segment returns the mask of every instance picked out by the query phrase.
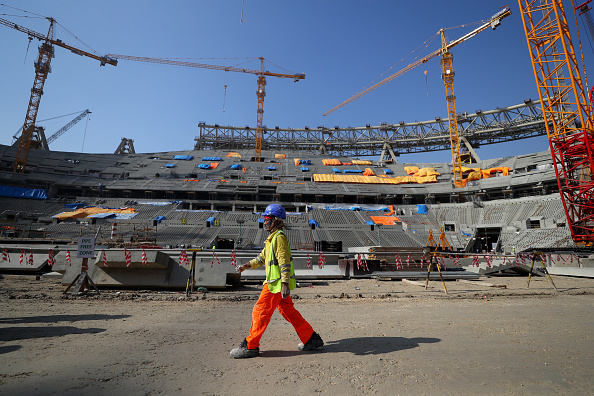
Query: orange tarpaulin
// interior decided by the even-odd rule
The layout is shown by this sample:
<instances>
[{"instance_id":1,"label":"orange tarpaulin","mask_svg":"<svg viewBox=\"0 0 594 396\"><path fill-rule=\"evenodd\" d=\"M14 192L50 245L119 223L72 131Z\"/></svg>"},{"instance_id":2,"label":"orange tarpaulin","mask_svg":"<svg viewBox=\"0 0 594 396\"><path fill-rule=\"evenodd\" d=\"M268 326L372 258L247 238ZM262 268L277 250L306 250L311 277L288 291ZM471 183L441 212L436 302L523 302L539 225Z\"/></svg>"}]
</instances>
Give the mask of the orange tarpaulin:
<instances>
[{"instance_id":1,"label":"orange tarpaulin","mask_svg":"<svg viewBox=\"0 0 594 396\"><path fill-rule=\"evenodd\" d=\"M398 217L394 216L370 216L370 217L375 224L388 225L394 225L395 222L401 222L401 221Z\"/></svg>"},{"instance_id":2,"label":"orange tarpaulin","mask_svg":"<svg viewBox=\"0 0 594 396\"><path fill-rule=\"evenodd\" d=\"M72 218L85 218L91 215L99 213L135 213L134 208L111 208L89 207L81 208L74 211L67 212L61 213L55 216L57 218L61 220Z\"/></svg>"},{"instance_id":3,"label":"orange tarpaulin","mask_svg":"<svg viewBox=\"0 0 594 396\"><path fill-rule=\"evenodd\" d=\"M408 167L404 167L404 169L407 173L408 175L412 175L418 172L419 170L420 169L416 166L406 166Z\"/></svg>"},{"instance_id":4,"label":"orange tarpaulin","mask_svg":"<svg viewBox=\"0 0 594 396\"><path fill-rule=\"evenodd\" d=\"M284 159L286 158L286 154L275 154L275 159Z\"/></svg>"},{"instance_id":5,"label":"orange tarpaulin","mask_svg":"<svg viewBox=\"0 0 594 396\"><path fill-rule=\"evenodd\" d=\"M300 164L300 159L298 158L294 158L294 160L295 166L299 166Z\"/></svg>"},{"instance_id":6,"label":"orange tarpaulin","mask_svg":"<svg viewBox=\"0 0 594 396\"><path fill-rule=\"evenodd\" d=\"M417 181L415 177L411 176L404 176L401 181L401 183L416 183Z\"/></svg>"},{"instance_id":7,"label":"orange tarpaulin","mask_svg":"<svg viewBox=\"0 0 594 396\"><path fill-rule=\"evenodd\" d=\"M482 178L482 173L480 169L476 171L474 171L469 173L466 179L466 180L470 181L474 180L478 180Z\"/></svg>"},{"instance_id":8,"label":"orange tarpaulin","mask_svg":"<svg viewBox=\"0 0 594 396\"><path fill-rule=\"evenodd\" d=\"M211 169L216 169L218 167L219 163L217 162L211 162L210 165Z\"/></svg>"},{"instance_id":9,"label":"orange tarpaulin","mask_svg":"<svg viewBox=\"0 0 594 396\"><path fill-rule=\"evenodd\" d=\"M337 159L323 159L322 161L325 166L334 165L341 165L341 162Z\"/></svg>"},{"instance_id":10,"label":"orange tarpaulin","mask_svg":"<svg viewBox=\"0 0 594 396\"><path fill-rule=\"evenodd\" d=\"M426 167L427 168L422 168L417 171L417 172L413 174L413 176L418 177L434 176L438 176L441 174L434 170L434 168Z\"/></svg>"},{"instance_id":11,"label":"orange tarpaulin","mask_svg":"<svg viewBox=\"0 0 594 396\"><path fill-rule=\"evenodd\" d=\"M482 170L483 178L488 178L493 173L502 172L504 176L508 176L511 169L508 167L494 167L496 168L491 168Z\"/></svg>"},{"instance_id":12,"label":"orange tarpaulin","mask_svg":"<svg viewBox=\"0 0 594 396\"><path fill-rule=\"evenodd\" d=\"M436 176L427 176L423 177L415 177L416 182L420 184L428 183L432 183L437 182Z\"/></svg>"},{"instance_id":13,"label":"orange tarpaulin","mask_svg":"<svg viewBox=\"0 0 594 396\"><path fill-rule=\"evenodd\" d=\"M479 180L483 178L487 178L491 177L491 174L501 172L504 176L508 176L511 168L507 167L496 167L487 169L473 168L462 167L462 171L465 173L469 172L466 178L463 181L465 187L466 182L470 181Z\"/></svg>"},{"instance_id":14,"label":"orange tarpaulin","mask_svg":"<svg viewBox=\"0 0 594 396\"><path fill-rule=\"evenodd\" d=\"M390 216L395 213L395 211L393 205L389 205L390 210L391 211L383 216Z\"/></svg>"},{"instance_id":15,"label":"orange tarpaulin","mask_svg":"<svg viewBox=\"0 0 594 396\"><path fill-rule=\"evenodd\" d=\"M226 156L226 157L235 158L242 158L240 154L235 152L229 152Z\"/></svg>"},{"instance_id":16,"label":"orange tarpaulin","mask_svg":"<svg viewBox=\"0 0 594 396\"><path fill-rule=\"evenodd\" d=\"M375 176L375 174L370 168L366 168L364 172L363 173L364 176Z\"/></svg>"},{"instance_id":17,"label":"orange tarpaulin","mask_svg":"<svg viewBox=\"0 0 594 396\"><path fill-rule=\"evenodd\" d=\"M389 184L412 183L422 183L437 182L436 177L434 176L422 177L402 176L391 178L387 178L375 176L345 175L333 174L314 174L312 179L316 182L327 182L348 183L371 184Z\"/></svg>"}]
</instances>

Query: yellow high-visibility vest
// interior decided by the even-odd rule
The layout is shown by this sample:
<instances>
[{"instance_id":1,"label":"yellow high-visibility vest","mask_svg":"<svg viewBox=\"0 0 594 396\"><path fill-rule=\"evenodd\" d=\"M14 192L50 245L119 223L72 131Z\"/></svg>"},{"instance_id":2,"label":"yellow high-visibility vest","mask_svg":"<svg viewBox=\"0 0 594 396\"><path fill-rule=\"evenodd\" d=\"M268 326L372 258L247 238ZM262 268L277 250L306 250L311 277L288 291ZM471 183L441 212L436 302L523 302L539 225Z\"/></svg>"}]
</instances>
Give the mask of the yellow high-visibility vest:
<instances>
[{"instance_id":1,"label":"yellow high-visibility vest","mask_svg":"<svg viewBox=\"0 0 594 396\"><path fill-rule=\"evenodd\" d=\"M277 293L281 292L282 285L281 278L281 274L290 270L289 287L291 291L296 287L296 281L291 251L288 243L287 246L290 258L290 263L280 266L274 252L274 247L275 241L279 234L284 234L281 229L275 233L271 239L266 259L266 283L268 284L268 288L271 293Z\"/></svg>"}]
</instances>

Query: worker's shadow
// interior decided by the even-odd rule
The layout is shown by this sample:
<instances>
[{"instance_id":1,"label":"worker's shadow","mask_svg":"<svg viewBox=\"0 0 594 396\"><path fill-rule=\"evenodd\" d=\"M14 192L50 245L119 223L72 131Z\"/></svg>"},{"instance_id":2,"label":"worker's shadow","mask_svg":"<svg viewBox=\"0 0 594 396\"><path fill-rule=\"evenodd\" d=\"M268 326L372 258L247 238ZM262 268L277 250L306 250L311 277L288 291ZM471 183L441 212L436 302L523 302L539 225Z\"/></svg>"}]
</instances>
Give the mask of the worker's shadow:
<instances>
[{"instance_id":1,"label":"worker's shadow","mask_svg":"<svg viewBox=\"0 0 594 396\"><path fill-rule=\"evenodd\" d=\"M427 343L436 343L442 341L437 338L415 337L416 338L395 337L355 337L331 341L327 341L323 347L315 350L306 352L294 351L282 351L274 350L261 352L261 356L270 357L285 357L298 355L306 353L308 354L327 353L350 352L355 355L361 356L370 355L378 355L408 349L417 348L420 344Z\"/></svg>"},{"instance_id":2,"label":"worker's shadow","mask_svg":"<svg viewBox=\"0 0 594 396\"><path fill-rule=\"evenodd\" d=\"M350 352L356 355L364 356L365 355L372 355L383 354L408 349L416 348L423 343L434 343L442 341L437 338L416 337L412 338L398 337L355 337L326 342L324 348L324 352Z\"/></svg>"}]
</instances>

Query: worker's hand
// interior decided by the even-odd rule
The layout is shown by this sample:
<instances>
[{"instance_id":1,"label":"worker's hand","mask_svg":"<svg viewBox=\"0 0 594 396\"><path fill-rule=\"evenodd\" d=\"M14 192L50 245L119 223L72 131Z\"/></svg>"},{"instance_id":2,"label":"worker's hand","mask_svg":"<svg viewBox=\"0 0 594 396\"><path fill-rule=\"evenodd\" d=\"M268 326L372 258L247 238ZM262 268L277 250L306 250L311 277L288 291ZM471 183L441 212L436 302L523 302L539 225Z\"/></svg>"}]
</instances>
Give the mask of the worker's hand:
<instances>
[{"instance_id":1,"label":"worker's hand","mask_svg":"<svg viewBox=\"0 0 594 396\"><path fill-rule=\"evenodd\" d=\"M281 292L281 298L284 299L290 296L290 289L288 284L286 283L282 283Z\"/></svg>"},{"instance_id":2,"label":"worker's hand","mask_svg":"<svg viewBox=\"0 0 594 396\"><path fill-rule=\"evenodd\" d=\"M236 267L236 271L239 273L241 273L245 270L251 268L251 265L248 263L240 266Z\"/></svg>"}]
</instances>

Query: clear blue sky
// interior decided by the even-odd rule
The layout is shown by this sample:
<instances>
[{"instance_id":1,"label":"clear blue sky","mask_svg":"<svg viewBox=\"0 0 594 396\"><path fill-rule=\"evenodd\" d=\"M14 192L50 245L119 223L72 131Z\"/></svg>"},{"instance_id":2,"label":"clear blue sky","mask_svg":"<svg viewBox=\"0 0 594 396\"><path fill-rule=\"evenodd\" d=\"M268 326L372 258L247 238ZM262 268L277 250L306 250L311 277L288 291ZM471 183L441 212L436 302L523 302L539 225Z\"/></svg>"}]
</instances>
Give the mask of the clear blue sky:
<instances>
[{"instance_id":1,"label":"clear blue sky","mask_svg":"<svg viewBox=\"0 0 594 396\"><path fill-rule=\"evenodd\" d=\"M194 62L259 68L259 61L221 58L267 58L267 70L285 73L305 72L306 79L296 83L288 79L268 77L264 107L264 124L270 127L362 126L370 124L422 121L448 116L438 57L326 117L322 114L373 83L413 62L415 55L402 60L439 30L487 19L508 2L467 0L441 1L304 0L300 1L244 0L242 24L242 0L155 1L0 0L4 4L56 19L61 25L56 28L55 37L75 47L86 48L73 34L100 54L110 53L163 58L196 58ZM40 106L38 120L89 109L93 112L88 123L84 120L50 145L53 150L99 153L113 153L122 137L133 138L137 153L192 149L200 120L212 124L256 127L256 75L123 61L116 67L100 67L97 61L57 48ZM496 31L489 29L453 49L457 111L487 110L522 103L525 98L538 98L517 2L511 1L512 13ZM23 123L34 77L33 63L37 56L38 41L33 41L27 52L28 39L25 34L0 25L1 70L0 89L0 144L11 144L13 135ZM532 139L511 144L487 146L479 150L480 157L489 158L547 150L546 139ZM43 19L15 17L11 15L30 15L0 5L1 17L45 34L50 23ZM450 152L443 152L402 158L408 162L450 161ZM75 116L44 123L48 137ZM448 29L448 39L456 39L477 26ZM582 31L587 65L593 54ZM419 57L437 49L440 42L437 38Z\"/></svg>"}]
</instances>

